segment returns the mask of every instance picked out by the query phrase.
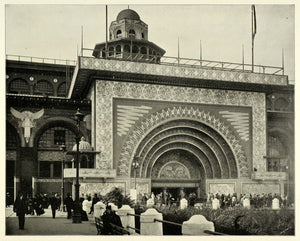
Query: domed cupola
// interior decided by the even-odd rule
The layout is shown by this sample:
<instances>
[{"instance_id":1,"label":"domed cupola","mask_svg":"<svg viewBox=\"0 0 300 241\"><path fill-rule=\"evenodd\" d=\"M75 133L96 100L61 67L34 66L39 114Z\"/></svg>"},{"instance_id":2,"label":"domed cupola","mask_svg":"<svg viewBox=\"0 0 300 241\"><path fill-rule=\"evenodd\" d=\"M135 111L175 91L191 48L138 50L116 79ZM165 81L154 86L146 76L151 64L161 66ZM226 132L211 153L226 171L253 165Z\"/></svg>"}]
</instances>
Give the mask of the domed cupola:
<instances>
[{"instance_id":1,"label":"domed cupola","mask_svg":"<svg viewBox=\"0 0 300 241\"><path fill-rule=\"evenodd\" d=\"M79 143L79 152L93 152L93 149L89 142L86 141L84 137L82 137L80 142ZM77 150L77 144L75 144L72 149L73 152L76 152Z\"/></svg>"},{"instance_id":2,"label":"domed cupola","mask_svg":"<svg viewBox=\"0 0 300 241\"><path fill-rule=\"evenodd\" d=\"M131 9L123 9L117 16L116 20L111 23L109 30L109 40L107 44L108 50L105 49L106 43L101 43L96 45L93 52L93 56L99 58L119 58L132 61L138 61L158 63L160 62L160 58L165 54L165 50L164 50L152 42L148 41L148 25L141 20L137 12Z\"/></svg>"},{"instance_id":3,"label":"domed cupola","mask_svg":"<svg viewBox=\"0 0 300 241\"><path fill-rule=\"evenodd\" d=\"M123 20L124 19L139 20L140 20L140 16L133 10L129 9L125 9L123 10L119 13L117 17L117 21Z\"/></svg>"}]
</instances>

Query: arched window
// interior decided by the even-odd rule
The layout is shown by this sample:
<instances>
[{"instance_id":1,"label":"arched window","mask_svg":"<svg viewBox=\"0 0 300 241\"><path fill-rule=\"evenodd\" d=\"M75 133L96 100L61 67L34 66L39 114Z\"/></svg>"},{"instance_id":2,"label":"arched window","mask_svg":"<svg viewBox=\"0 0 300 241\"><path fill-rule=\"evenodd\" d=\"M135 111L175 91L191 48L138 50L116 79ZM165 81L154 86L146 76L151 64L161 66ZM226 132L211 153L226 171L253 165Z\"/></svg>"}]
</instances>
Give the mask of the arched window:
<instances>
[{"instance_id":1,"label":"arched window","mask_svg":"<svg viewBox=\"0 0 300 241\"><path fill-rule=\"evenodd\" d=\"M124 48L124 52L130 53L130 46L129 45L125 45Z\"/></svg>"},{"instance_id":2,"label":"arched window","mask_svg":"<svg viewBox=\"0 0 300 241\"><path fill-rule=\"evenodd\" d=\"M60 178L62 174L62 161L65 160L67 165L72 161L72 155L65 155L60 151L58 151L61 145L65 145L67 150L71 150L75 144L75 133L68 129L62 126L57 126L46 129L39 138L37 143L38 151L38 164L39 170L38 168L39 177L44 178Z\"/></svg>"},{"instance_id":3,"label":"arched window","mask_svg":"<svg viewBox=\"0 0 300 241\"><path fill-rule=\"evenodd\" d=\"M54 89L52 84L48 81L44 80L41 80L37 82L34 88L34 94L49 95L54 95Z\"/></svg>"},{"instance_id":4,"label":"arched window","mask_svg":"<svg viewBox=\"0 0 300 241\"><path fill-rule=\"evenodd\" d=\"M121 53L121 47L122 46L118 45L116 47L116 55L122 54Z\"/></svg>"},{"instance_id":5,"label":"arched window","mask_svg":"<svg viewBox=\"0 0 300 241\"><path fill-rule=\"evenodd\" d=\"M129 37L135 37L135 31L132 29L130 29L129 32Z\"/></svg>"},{"instance_id":6,"label":"arched window","mask_svg":"<svg viewBox=\"0 0 300 241\"><path fill-rule=\"evenodd\" d=\"M287 100L283 98L278 98L275 102L275 110L278 111L287 111L288 109L289 104Z\"/></svg>"},{"instance_id":7,"label":"arched window","mask_svg":"<svg viewBox=\"0 0 300 241\"><path fill-rule=\"evenodd\" d=\"M60 84L57 90L57 95L61 97L65 97L67 93L66 92L66 82L64 82Z\"/></svg>"},{"instance_id":8,"label":"arched window","mask_svg":"<svg viewBox=\"0 0 300 241\"><path fill-rule=\"evenodd\" d=\"M73 147L75 143L75 133L74 133L70 130L62 126L56 126L48 129L41 135L38 141L38 148L44 148L42 149L53 148L57 148L61 145L65 145L67 150L72 150Z\"/></svg>"},{"instance_id":9,"label":"arched window","mask_svg":"<svg viewBox=\"0 0 300 241\"><path fill-rule=\"evenodd\" d=\"M113 56L114 54L114 47L109 47L109 56Z\"/></svg>"},{"instance_id":10,"label":"arched window","mask_svg":"<svg viewBox=\"0 0 300 241\"><path fill-rule=\"evenodd\" d=\"M278 172L279 171L286 171L287 161L286 157L287 151L285 147L281 141L279 136L275 135L270 135L269 133L268 137L268 141L267 160L267 167L268 171Z\"/></svg>"},{"instance_id":11,"label":"arched window","mask_svg":"<svg viewBox=\"0 0 300 241\"><path fill-rule=\"evenodd\" d=\"M30 88L28 82L22 79L13 79L9 84L8 91L9 93L22 94L30 94Z\"/></svg>"},{"instance_id":12,"label":"arched window","mask_svg":"<svg viewBox=\"0 0 300 241\"><path fill-rule=\"evenodd\" d=\"M141 36L143 40L144 38L144 33L142 31Z\"/></svg>"},{"instance_id":13,"label":"arched window","mask_svg":"<svg viewBox=\"0 0 300 241\"><path fill-rule=\"evenodd\" d=\"M141 54L146 55L147 54L147 50L146 47L141 47Z\"/></svg>"},{"instance_id":14,"label":"arched window","mask_svg":"<svg viewBox=\"0 0 300 241\"><path fill-rule=\"evenodd\" d=\"M132 49L133 54L134 53L138 53L139 51L139 49L135 44Z\"/></svg>"},{"instance_id":15,"label":"arched window","mask_svg":"<svg viewBox=\"0 0 300 241\"><path fill-rule=\"evenodd\" d=\"M118 38L122 37L122 32L119 28L119 30L117 30L116 35L117 39Z\"/></svg>"},{"instance_id":16,"label":"arched window","mask_svg":"<svg viewBox=\"0 0 300 241\"><path fill-rule=\"evenodd\" d=\"M102 57L105 58L106 56L106 49L104 49L106 48L102 49L101 53L102 51Z\"/></svg>"}]
</instances>

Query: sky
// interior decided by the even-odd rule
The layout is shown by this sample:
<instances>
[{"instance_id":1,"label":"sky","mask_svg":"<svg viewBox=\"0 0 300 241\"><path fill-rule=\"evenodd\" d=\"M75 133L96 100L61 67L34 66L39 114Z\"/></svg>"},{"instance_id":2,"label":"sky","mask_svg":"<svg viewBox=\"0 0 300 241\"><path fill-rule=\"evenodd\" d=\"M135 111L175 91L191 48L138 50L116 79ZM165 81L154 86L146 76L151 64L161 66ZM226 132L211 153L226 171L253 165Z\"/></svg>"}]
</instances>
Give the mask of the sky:
<instances>
[{"instance_id":1,"label":"sky","mask_svg":"<svg viewBox=\"0 0 300 241\"><path fill-rule=\"evenodd\" d=\"M178 57L178 38L180 49L180 57L200 59L200 40L202 45L202 59L209 60L242 63L242 46L244 45L245 63L251 64L251 5L247 4L206 5L202 4L132 4L128 5L112 4L108 6L108 24L115 20L120 11L129 7L138 13L142 21L148 24L149 40L167 51L165 56ZM101 4L76 5L18 4L5 4L5 26L6 54L50 58L76 60L77 50L81 45L81 25L83 28L83 47L93 49L96 43L105 42L105 5ZM255 43L254 64L282 67L282 50L284 49L284 58L285 74L289 75L289 80L293 82L295 78L295 25L294 5L255 4L256 10L257 33L255 37ZM84 55L92 55L88 51Z\"/></svg>"}]
</instances>

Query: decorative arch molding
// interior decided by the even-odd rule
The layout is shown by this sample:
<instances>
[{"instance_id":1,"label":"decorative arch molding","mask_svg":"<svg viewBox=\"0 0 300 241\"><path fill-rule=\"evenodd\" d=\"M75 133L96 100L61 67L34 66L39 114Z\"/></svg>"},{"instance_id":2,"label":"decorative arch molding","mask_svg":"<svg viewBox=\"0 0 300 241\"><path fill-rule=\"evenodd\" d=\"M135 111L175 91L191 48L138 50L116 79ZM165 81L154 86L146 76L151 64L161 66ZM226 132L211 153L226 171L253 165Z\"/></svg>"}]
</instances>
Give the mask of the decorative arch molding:
<instances>
[{"instance_id":1,"label":"decorative arch molding","mask_svg":"<svg viewBox=\"0 0 300 241\"><path fill-rule=\"evenodd\" d=\"M39 139L44 132L48 129L52 127L58 126L62 126L70 130L75 133L77 133L77 126L75 121L69 118L65 117L52 117L43 121L34 129L33 129L31 141L32 141L32 146L37 146L38 144ZM80 132L80 136L81 135L88 139L86 131L85 132L81 126Z\"/></svg>"},{"instance_id":2,"label":"decorative arch molding","mask_svg":"<svg viewBox=\"0 0 300 241\"><path fill-rule=\"evenodd\" d=\"M171 139L163 140L162 142L158 144L159 146L151 150L151 153L145 157L144 163L145 164L141 166L141 172L142 176L147 175L145 176L150 176L151 172L152 169L161 152L165 150L168 150L169 146L175 145L178 143L179 146L185 144L186 149L194 149L194 152L201 153L202 153L202 159L203 157L205 159L205 163L207 163L206 167L210 166L212 170L213 176L220 177L222 176L222 171L217 159L215 155L211 150L200 144L196 141L189 138L173 138ZM196 155L200 157L200 154Z\"/></svg>"},{"instance_id":3,"label":"decorative arch molding","mask_svg":"<svg viewBox=\"0 0 300 241\"><path fill-rule=\"evenodd\" d=\"M245 153L239 139L235 134L226 124L209 112L200 109L192 106L188 107L188 106L183 107L181 106L175 106L173 107L166 108L159 111L146 116L142 119L137 122L134 128L128 135L127 139L123 145L121 150L120 161L121 164L118 168L118 174L122 176L128 176L129 174L131 163L135 154L137 148L144 137L148 134L154 129L163 124L171 120L186 119L204 123L219 133L224 139L233 151L235 159L238 164L238 172L240 177L249 177L249 167Z\"/></svg>"},{"instance_id":4,"label":"decorative arch molding","mask_svg":"<svg viewBox=\"0 0 300 241\"><path fill-rule=\"evenodd\" d=\"M205 153L208 152L213 153L213 157L209 159L213 162L211 164L215 166L220 166L221 168L222 177L224 178L228 177L235 178L237 177L237 169L236 164L233 153L229 146L221 136L211 128L201 123L193 121L187 120L179 120L175 121L171 121L158 127L149 133L140 143L136 151L136 156L139 156L140 160L140 167L141 173L143 168L146 164L148 160L149 155L158 148L162 146L163 143L167 143L173 139L180 141L185 138L187 142L191 143L195 143L194 145ZM215 163L213 163L214 156L216 159ZM133 170L130 171L133 173Z\"/></svg>"},{"instance_id":5,"label":"decorative arch molding","mask_svg":"<svg viewBox=\"0 0 300 241\"><path fill-rule=\"evenodd\" d=\"M177 142L175 143L168 143L170 144L164 146L155 153L155 154L150 161L149 166L149 168L145 170L145 173L141 176L147 178L151 177L151 175L153 168L156 163L157 160L166 153L172 150L181 150L186 151L195 156L198 160L197 164L199 167L204 177L208 178L212 178L217 177L215 178L220 178L220 176L214 176L214 173L210 162L206 155L200 150L192 145L188 143L181 142Z\"/></svg>"},{"instance_id":6,"label":"decorative arch molding","mask_svg":"<svg viewBox=\"0 0 300 241\"><path fill-rule=\"evenodd\" d=\"M191 177L190 173L187 167L181 163L177 161L170 161L172 162L167 162L167 163L163 165L158 174L158 178L164 178L181 179L190 179Z\"/></svg>"}]
</instances>

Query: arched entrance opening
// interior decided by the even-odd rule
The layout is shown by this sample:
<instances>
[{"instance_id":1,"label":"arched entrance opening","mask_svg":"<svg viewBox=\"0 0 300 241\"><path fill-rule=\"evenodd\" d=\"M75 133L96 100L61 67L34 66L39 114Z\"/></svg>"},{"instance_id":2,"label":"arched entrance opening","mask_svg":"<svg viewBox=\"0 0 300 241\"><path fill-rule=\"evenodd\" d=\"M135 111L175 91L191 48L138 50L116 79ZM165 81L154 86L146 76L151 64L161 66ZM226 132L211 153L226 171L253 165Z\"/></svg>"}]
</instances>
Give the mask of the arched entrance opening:
<instances>
[{"instance_id":1,"label":"arched entrance opening","mask_svg":"<svg viewBox=\"0 0 300 241\"><path fill-rule=\"evenodd\" d=\"M178 196L184 192L188 193L196 192L197 197L204 199L206 195L206 179L231 179L238 178L238 168L236 158L229 144L223 136L217 130L210 126L199 121L187 119L177 119L165 122L157 126L145 135L136 149L134 157L139 159L140 164L136 174L138 178L151 178L151 190L157 193L167 189ZM133 176L134 171L132 167L131 174Z\"/></svg>"},{"instance_id":2,"label":"arched entrance opening","mask_svg":"<svg viewBox=\"0 0 300 241\"><path fill-rule=\"evenodd\" d=\"M151 173L152 191L156 195L160 193L164 194L168 193L172 197L177 204L182 197L188 198L191 194L195 194L199 197L201 197L201 193L205 192L205 172L203 167L196 156L190 152L186 150L180 149L173 149L175 150L170 150L161 155L155 163Z\"/></svg>"}]
</instances>

